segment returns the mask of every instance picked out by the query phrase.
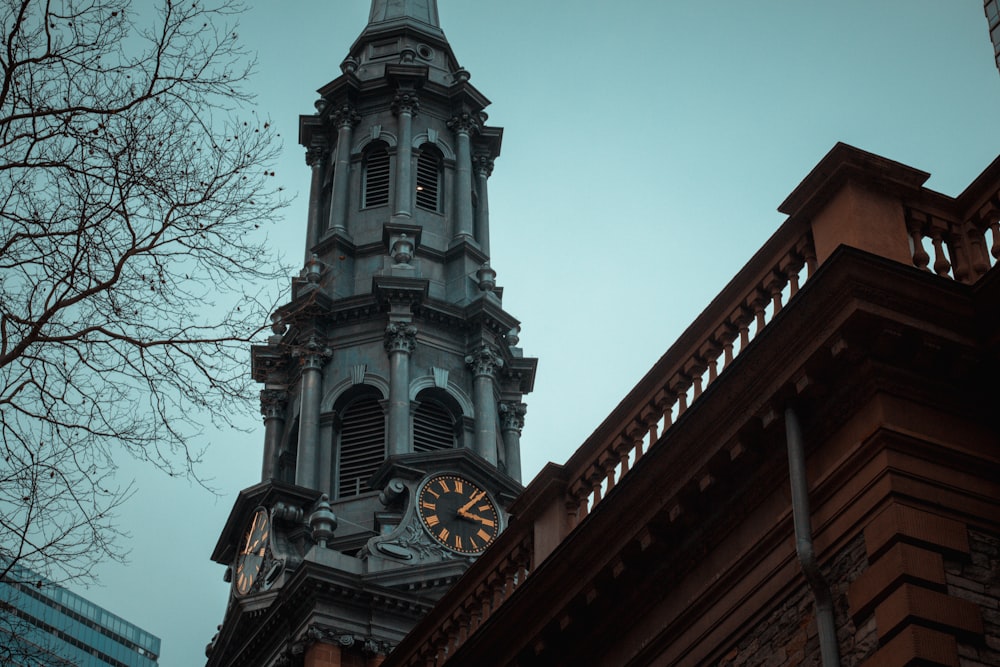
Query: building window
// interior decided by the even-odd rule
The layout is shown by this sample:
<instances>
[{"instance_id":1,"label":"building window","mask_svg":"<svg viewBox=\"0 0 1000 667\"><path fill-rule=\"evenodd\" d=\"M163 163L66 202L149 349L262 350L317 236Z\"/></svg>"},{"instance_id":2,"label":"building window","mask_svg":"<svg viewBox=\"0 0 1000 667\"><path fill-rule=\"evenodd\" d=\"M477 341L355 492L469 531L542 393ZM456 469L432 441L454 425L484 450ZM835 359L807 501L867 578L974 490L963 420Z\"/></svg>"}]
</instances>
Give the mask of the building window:
<instances>
[{"instance_id":1,"label":"building window","mask_svg":"<svg viewBox=\"0 0 1000 667\"><path fill-rule=\"evenodd\" d=\"M368 208L388 205L389 200L390 174L390 160L387 146L381 142L376 142L369 147L364 156L362 175L362 208Z\"/></svg>"},{"instance_id":2,"label":"building window","mask_svg":"<svg viewBox=\"0 0 1000 667\"><path fill-rule=\"evenodd\" d=\"M338 497L354 496L369 490L366 483L385 458L385 417L376 393L367 393L350 402L342 412L339 431L338 486Z\"/></svg>"},{"instance_id":3,"label":"building window","mask_svg":"<svg viewBox=\"0 0 1000 667\"><path fill-rule=\"evenodd\" d=\"M419 208L435 212L441 212L441 200L442 166L443 160L440 151L430 144L426 144L421 147L417 162L416 195L416 203Z\"/></svg>"},{"instance_id":4,"label":"building window","mask_svg":"<svg viewBox=\"0 0 1000 667\"><path fill-rule=\"evenodd\" d=\"M418 397L418 406L414 413L413 422L413 446L414 452L426 452L452 448L456 446L456 422L454 414L444 403L432 394Z\"/></svg>"}]
</instances>

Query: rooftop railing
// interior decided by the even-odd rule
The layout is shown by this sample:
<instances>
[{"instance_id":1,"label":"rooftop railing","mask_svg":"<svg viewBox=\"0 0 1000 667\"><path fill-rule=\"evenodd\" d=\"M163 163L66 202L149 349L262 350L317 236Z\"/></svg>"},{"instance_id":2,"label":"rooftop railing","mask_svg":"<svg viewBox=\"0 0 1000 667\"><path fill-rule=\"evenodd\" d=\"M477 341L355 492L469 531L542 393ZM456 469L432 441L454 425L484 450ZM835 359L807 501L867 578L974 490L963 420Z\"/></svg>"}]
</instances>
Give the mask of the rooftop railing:
<instances>
[{"instance_id":1,"label":"rooftop railing","mask_svg":"<svg viewBox=\"0 0 1000 667\"><path fill-rule=\"evenodd\" d=\"M1000 157L956 199L922 188L928 174L839 143L813 170L778 209L790 216L678 339L563 466L548 464L511 508L510 526L390 656L385 666L440 667L521 586L530 581L532 571L604 500L616 485L628 483L630 470L712 383L724 381L726 369L738 355L750 349L753 341L840 244L850 245L964 283L974 283L1000 258Z\"/></svg>"}]
</instances>

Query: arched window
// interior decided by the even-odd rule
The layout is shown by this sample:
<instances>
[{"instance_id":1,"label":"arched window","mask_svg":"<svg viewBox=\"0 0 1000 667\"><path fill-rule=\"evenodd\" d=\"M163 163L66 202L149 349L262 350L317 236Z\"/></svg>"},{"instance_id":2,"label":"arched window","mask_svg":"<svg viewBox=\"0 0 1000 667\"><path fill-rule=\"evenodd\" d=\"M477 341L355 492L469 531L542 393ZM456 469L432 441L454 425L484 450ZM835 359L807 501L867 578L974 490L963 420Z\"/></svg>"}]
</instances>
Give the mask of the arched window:
<instances>
[{"instance_id":1,"label":"arched window","mask_svg":"<svg viewBox=\"0 0 1000 667\"><path fill-rule=\"evenodd\" d=\"M337 481L338 497L354 496L369 490L366 483L385 458L385 417L376 390L370 390L354 395L340 412L339 429L339 443L337 463Z\"/></svg>"},{"instance_id":2,"label":"arched window","mask_svg":"<svg viewBox=\"0 0 1000 667\"><path fill-rule=\"evenodd\" d=\"M457 444L458 435L455 415L457 411L457 405L449 407L448 403L454 403L453 399L442 392L428 391L422 393L417 397L418 406L413 415L413 446L414 452L426 452L454 448Z\"/></svg>"},{"instance_id":3,"label":"arched window","mask_svg":"<svg viewBox=\"0 0 1000 667\"><path fill-rule=\"evenodd\" d=\"M382 142L374 142L366 151L363 159L362 180L362 208L385 206L389 201L390 173L390 160L387 146Z\"/></svg>"},{"instance_id":4,"label":"arched window","mask_svg":"<svg viewBox=\"0 0 1000 667\"><path fill-rule=\"evenodd\" d=\"M418 208L439 213L441 209L442 193L442 172L443 158L439 150L431 144L424 144L420 149L417 161L416 194L416 204Z\"/></svg>"}]
</instances>

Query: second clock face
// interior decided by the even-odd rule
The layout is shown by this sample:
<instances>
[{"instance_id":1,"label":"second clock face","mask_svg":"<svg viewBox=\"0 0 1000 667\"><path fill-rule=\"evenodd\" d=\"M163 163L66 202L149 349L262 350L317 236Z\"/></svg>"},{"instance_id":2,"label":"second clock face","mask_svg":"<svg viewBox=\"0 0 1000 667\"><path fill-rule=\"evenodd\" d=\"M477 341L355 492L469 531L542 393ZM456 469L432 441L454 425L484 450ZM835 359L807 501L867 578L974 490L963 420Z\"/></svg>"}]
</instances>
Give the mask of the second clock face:
<instances>
[{"instance_id":1,"label":"second clock face","mask_svg":"<svg viewBox=\"0 0 1000 667\"><path fill-rule=\"evenodd\" d=\"M261 573L270 534L270 522L267 510L259 507L254 514L237 558L235 586L238 595L245 595L250 592Z\"/></svg>"},{"instance_id":2,"label":"second clock face","mask_svg":"<svg viewBox=\"0 0 1000 667\"><path fill-rule=\"evenodd\" d=\"M494 541L500 530L498 510L483 488L458 475L442 474L431 478L419 489L417 512L428 533L439 543L450 550L465 554L479 554Z\"/></svg>"}]
</instances>

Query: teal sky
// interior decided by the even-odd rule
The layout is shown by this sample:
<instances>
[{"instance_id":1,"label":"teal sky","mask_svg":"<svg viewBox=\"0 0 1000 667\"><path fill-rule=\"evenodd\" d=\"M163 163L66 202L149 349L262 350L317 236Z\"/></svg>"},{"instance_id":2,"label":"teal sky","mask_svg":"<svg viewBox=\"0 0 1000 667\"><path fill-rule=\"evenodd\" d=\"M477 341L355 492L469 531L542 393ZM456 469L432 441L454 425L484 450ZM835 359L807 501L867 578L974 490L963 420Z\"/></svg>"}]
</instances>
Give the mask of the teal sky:
<instances>
[{"instance_id":1,"label":"teal sky","mask_svg":"<svg viewBox=\"0 0 1000 667\"><path fill-rule=\"evenodd\" d=\"M521 347L540 360L535 390L530 396L521 450L528 480L548 461L563 462L784 219L775 208L838 140L932 173L927 187L955 196L1000 153L1000 84L980 0L720 0L575 0L438 0L442 27L475 85L492 100L489 123L505 127L504 146L490 182L492 260L508 311L522 320ZM123 527L133 533L131 565L104 569L102 586L82 593L163 638L162 666L179 667L204 663L203 650L224 614L229 588L209 556L239 489L259 481L263 436L257 415L246 417L251 434L212 433L202 472L221 490L219 499L198 487L139 470L137 495L123 513ZM259 112L277 123L286 145L277 178L298 198L269 234L297 269L303 255L309 173L296 140L298 114L312 113L317 88L339 75L339 64L368 19L369 0L258 0L241 21L240 38L258 54Z\"/></svg>"}]
</instances>

